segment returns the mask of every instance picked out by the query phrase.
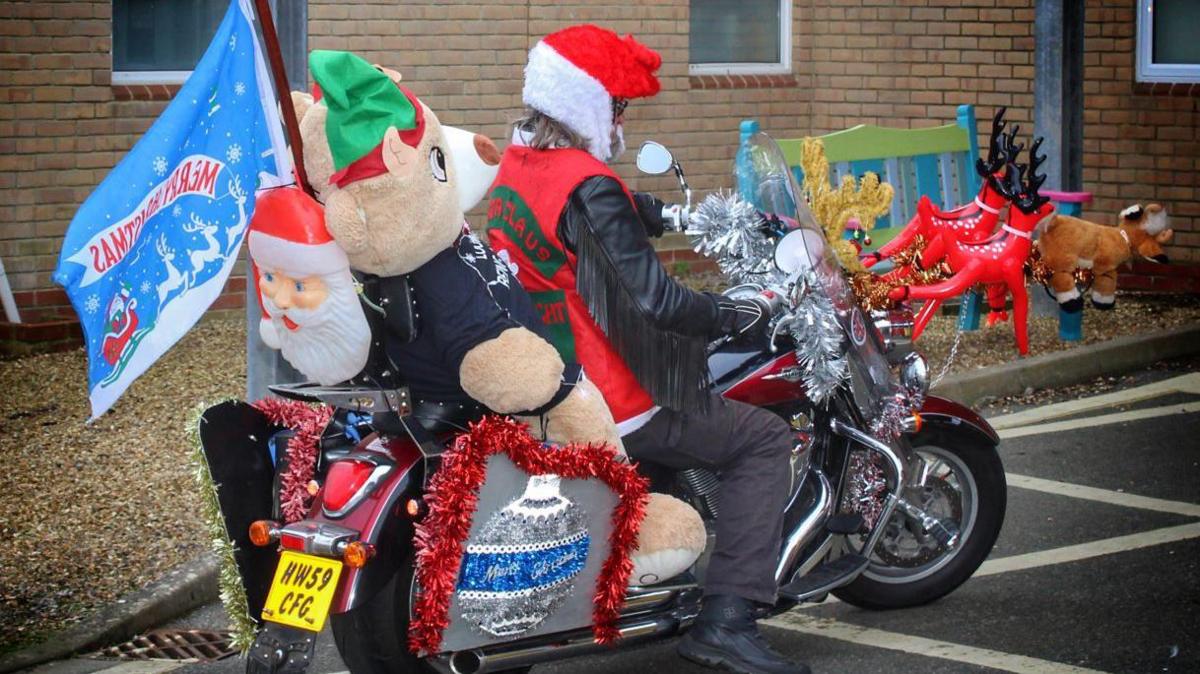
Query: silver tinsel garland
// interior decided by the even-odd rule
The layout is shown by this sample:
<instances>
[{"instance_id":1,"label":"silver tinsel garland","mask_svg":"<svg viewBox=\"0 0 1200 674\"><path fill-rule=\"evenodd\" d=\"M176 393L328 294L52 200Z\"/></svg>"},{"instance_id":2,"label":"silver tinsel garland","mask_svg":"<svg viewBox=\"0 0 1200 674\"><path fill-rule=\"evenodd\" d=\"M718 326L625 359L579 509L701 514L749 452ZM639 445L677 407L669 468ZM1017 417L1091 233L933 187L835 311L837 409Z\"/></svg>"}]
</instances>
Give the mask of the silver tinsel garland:
<instances>
[{"instance_id":1,"label":"silver tinsel garland","mask_svg":"<svg viewBox=\"0 0 1200 674\"><path fill-rule=\"evenodd\" d=\"M774 253L777 240L766 230L763 218L753 206L735 193L717 192L706 197L689 218L689 230L696 252L712 258L733 284L750 283L778 287L786 284L788 278L775 266ZM793 338L809 399L818 404L823 403L848 377L848 366L843 345L843 330L838 322L833 303L825 292L800 292L801 298L794 311L780 318L783 323L776 330L786 332ZM795 281L811 288L818 287L814 273L810 271Z\"/></svg>"},{"instance_id":2,"label":"silver tinsel garland","mask_svg":"<svg viewBox=\"0 0 1200 674\"><path fill-rule=\"evenodd\" d=\"M848 378L848 363L843 342L844 334L831 299L823 291L800 292L801 298L792 314L781 319L788 322L785 327L795 342L795 351L802 368L807 397L815 404L823 404ZM817 282L811 271L796 282L813 287Z\"/></svg>"},{"instance_id":3,"label":"silver tinsel garland","mask_svg":"<svg viewBox=\"0 0 1200 674\"><path fill-rule=\"evenodd\" d=\"M773 256L775 241L764 229L765 222L754 206L735 193L720 191L707 196L689 217L688 228L696 252L714 259L720 269L734 284L751 283L767 284L777 280L779 273L774 264Z\"/></svg>"}]
</instances>

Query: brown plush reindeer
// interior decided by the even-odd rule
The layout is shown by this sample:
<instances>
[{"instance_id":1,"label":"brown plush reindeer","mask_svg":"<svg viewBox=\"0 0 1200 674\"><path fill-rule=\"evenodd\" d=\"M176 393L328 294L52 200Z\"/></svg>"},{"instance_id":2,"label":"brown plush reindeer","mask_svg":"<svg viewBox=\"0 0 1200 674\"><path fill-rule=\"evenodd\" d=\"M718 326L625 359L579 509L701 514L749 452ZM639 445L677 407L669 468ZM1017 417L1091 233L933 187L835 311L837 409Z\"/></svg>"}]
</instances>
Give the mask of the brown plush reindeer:
<instances>
[{"instance_id":1,"label":"brown plush reindeer","mask_svg":"<svg viewBox=\"0 0 1200 674\"><path fill-rule=\"evenodd\" d=\"M1168 262L1162 246L1172 238L1174 232L1167 227L1167 213L1160 204L1133 205L1120 212L1121 222L1115 227L1101 225L1073 217L1059 215L1049 220L1037 243L1043 261L1053 272L1050 284L1063 311L1077 312L1082 309L1083 300L1076 286L1074 273L1076 269L1091 269L1094 275L1092 302L1097 309L1107 310L1114 308L1118 266L1137 255L1162 263Z\"/></svg>"}]
</instances>

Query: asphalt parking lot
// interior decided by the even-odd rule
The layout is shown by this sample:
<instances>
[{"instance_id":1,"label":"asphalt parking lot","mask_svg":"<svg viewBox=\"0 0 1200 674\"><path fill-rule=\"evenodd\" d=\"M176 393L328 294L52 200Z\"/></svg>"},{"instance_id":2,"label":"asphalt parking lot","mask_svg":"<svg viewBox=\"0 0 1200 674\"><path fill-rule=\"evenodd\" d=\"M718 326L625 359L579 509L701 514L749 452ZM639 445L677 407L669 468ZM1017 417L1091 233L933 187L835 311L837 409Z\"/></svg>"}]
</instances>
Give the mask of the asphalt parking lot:
<instances>
[{"instance_id":1,"label":"asphalt parking lot","mask_svg":"<svg viewBox=\"0 0 1200 674\"><path fill-rule=\"evenodd\" d=\"M834 601L803 607L769 621L765 634L778 649L822 672L1200 672L1200 373L1177 374L1168 382L1111 393L1094 404L1071 403L1084 409L1045 406L993 420L1003 426L1001 451L1009 478L1008 510L1003 532L991 556L976 576L948 597L922 608L873 613ZM539 667L536 672L563 674L602 672L703 672L676 657L672 641ZM234 658L208 663L147 662L122 664L114 661L79 659L48 664L35 671L57 674L108 670L110 674L150 674L174 669L180 674L207 674L241 671L245 664ZM224 618L215 604L174 622L173 626L220 629ZM311 672L322 674L346 670L326 633Z\"/></svg>"}]
</instances>

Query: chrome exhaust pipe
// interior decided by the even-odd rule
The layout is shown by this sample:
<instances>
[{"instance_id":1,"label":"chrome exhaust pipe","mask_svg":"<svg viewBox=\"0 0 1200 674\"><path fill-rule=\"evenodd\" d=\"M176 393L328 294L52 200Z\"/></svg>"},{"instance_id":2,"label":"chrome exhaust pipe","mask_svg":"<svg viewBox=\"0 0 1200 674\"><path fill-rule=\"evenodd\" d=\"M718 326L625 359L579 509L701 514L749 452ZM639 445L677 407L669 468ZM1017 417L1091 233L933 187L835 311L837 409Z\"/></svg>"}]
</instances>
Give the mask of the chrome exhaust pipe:
<instances>
[{"instance_id":1,"label":"chrome exhaust pipe","mask_svg":"<svg viewBox=\"0 0 1200 674\"><path fill-rule=\"evenodd\" d=\"M610 648L595 643L591 628L572 632L562 638L544 644L506 649L503 645L487 649L473 649L452 653L449 657L449 668L452 674L484 674L523 667L601 651ZM619 626L620 643L623 647L675 632L679 629L679 621L673 618L662 618L635 621Z\"/></svg>"},{"instance_id":2,"label":"chrome exhaust pipe","mask_svg":"<svg viewBox=\"0 0 1200 674\"><path fill-rule=\"evenodd\" d=\"M834 507L832 486L828 478L818 469L812 468L810 473L816 477L816 502L813 508L796 526L785 541L775 575L776 583L780 585L784 584L788 573L803 548L808 545L832 515Z\"/></svg>"}]
</instances>

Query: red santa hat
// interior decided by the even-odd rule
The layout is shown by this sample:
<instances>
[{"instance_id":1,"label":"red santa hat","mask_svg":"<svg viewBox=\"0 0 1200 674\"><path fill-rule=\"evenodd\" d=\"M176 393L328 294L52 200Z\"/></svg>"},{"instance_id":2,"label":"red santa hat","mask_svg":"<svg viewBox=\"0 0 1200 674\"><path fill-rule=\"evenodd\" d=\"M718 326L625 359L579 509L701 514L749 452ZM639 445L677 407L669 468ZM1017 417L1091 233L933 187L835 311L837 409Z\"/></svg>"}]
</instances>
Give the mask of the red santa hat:
<instances>
[{"instance_id":1,"label":"red santa hat","mask_svg":"<svg viewBox=\"0 0 1200 674\"><path fill-rule=\"evenodd\" d=\"M334 240L326 227L323 208L317 201L296 187L269 190L258 197L249 227L248 242L250 256L256 264L299 278L315 275L326 275L348 269L349 261L344 251Z\"/></svg>"},{"instance_id":2,"label":"red santa hat","mask_svg":"<svg viewBox=\"0 0 1200 674\"><path fill-rule=\"evenodd\" d=\"M661 87L655 73L661 64L660 55L628 35L622 38L612 31L592 25L578 25L549 34L532 48L525 71L523 98L525 104L558 121L587 140L590 153L602 161L609 160L613 120L612 102L614 98L630 99L656 95Z\"/></svg>"}]
</instances>

